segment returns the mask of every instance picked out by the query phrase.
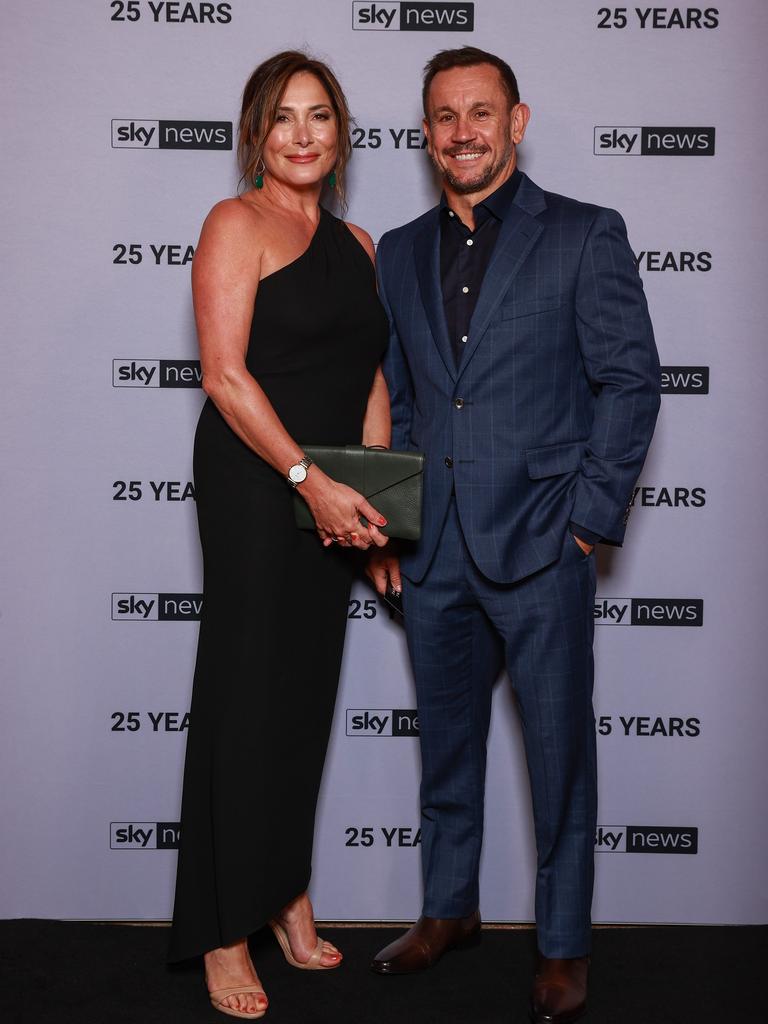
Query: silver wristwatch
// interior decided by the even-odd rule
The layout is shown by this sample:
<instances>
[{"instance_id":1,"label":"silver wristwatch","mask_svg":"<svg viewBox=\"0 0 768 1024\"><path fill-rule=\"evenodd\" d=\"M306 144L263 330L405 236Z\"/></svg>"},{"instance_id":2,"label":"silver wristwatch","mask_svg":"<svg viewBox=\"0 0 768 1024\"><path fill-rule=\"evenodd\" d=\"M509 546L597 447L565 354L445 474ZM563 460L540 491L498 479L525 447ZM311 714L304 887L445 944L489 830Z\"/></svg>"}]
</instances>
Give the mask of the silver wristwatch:
<instances>
[{"instance_id":1,"label":"silver wristwatch","mask_svg":"<svg viewBox=\"0 0 768 1024\"><path fill-rule=\"evenodd\" d=\"M287 480L290 486L295 488L306 480L308 469L313 461L310 457L305 455L299 462L289 468L287 475Z\"/></svg>"}]
</instances>

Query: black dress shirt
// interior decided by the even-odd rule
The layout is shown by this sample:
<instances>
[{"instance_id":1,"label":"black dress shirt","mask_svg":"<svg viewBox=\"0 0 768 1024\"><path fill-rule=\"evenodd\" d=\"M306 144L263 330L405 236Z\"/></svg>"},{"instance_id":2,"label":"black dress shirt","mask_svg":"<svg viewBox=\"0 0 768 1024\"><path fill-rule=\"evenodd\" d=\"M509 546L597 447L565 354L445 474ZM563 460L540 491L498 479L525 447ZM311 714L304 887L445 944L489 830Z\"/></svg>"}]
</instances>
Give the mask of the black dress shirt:
<instances>
[{"instance_id":1,"label":"black dress shirt","mask_svg":"<svg viewBox=\"0 0 768 1024\"><path fill-rule=\"evenodd\" d=\"M460 365L468 336L470 323L477 301L479 293L504 217L513 201L521 179L521 173L516 168L509 179L487 198L473 208L475 227L474 231L470 230L450 208L443 193L441 202L440 270L445 317L457 367Z\"/></svg>"},{"instance_id":2,"label":"black dress shirt","mask_svg":"<svg viewBox=\"0 0 768 1024\"><path fill-rule=\"evenodd\" d=\"M440 272L445 318L457 369L460 365L469 335L470 324L485 274L498 237L501 225L513 202L522 177L517 167L507 181L473 208L475 230L470 230L449 206L444 193L441 199L440 224ZM578 524L570 523L572 532L589 544L596 544L601 538Z\"/></svg>"}]
</instances>

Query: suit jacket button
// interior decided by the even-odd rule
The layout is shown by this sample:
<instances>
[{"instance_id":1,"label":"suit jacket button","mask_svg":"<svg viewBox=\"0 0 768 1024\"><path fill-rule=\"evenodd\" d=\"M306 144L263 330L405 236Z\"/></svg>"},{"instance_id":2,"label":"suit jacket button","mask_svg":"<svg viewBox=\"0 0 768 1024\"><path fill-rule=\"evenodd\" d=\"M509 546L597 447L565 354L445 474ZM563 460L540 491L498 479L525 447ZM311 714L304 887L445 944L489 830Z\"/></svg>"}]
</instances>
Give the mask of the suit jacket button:
<instances>
[{"instance_id":1,"label":"suit jacket button","mask_svg":"<svg viewBox=\"0 0 768 1024\"><path fill-rule=\"evenodd\" d=\"M449 469L453 467L453 459L450 457L445 457L444 462L445 462L445 466Z\"/></svg>"},{"instance_id":2,"label":"suit jacket button","mask_svg":"<svg viewBox=\"0 0 768 1024\"><path fill-rule=\"evenodd\" d=\"M464 405L464 400L461 398L456 398L454 401L454 405L456 409L462 409Z\"/></svg>"}]
</instances>

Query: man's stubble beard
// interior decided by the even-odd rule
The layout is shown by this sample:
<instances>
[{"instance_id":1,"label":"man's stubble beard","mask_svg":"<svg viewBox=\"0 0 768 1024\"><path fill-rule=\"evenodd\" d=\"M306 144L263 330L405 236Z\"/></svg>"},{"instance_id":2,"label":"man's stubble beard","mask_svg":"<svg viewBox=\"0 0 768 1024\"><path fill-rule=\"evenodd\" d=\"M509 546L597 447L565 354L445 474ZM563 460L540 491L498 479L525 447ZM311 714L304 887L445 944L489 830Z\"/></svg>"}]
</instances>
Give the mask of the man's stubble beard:
<instances>
[{"instance_id":1,"label":"man's stubble beard","mask_svg":"<svg viewBox=\"0 0 768 1024\"><path fill-rule=\"evenodd\" d=\"M496 163L492 165L478 178L467 180L459 180L448 170L441 167L433 157L433 162L443 178L455 193L467 195L486 189L503 171L507 166L512 158L514 151L514 147L511 137L508 139L501 157Z\"/></svg>"}]
</instances>

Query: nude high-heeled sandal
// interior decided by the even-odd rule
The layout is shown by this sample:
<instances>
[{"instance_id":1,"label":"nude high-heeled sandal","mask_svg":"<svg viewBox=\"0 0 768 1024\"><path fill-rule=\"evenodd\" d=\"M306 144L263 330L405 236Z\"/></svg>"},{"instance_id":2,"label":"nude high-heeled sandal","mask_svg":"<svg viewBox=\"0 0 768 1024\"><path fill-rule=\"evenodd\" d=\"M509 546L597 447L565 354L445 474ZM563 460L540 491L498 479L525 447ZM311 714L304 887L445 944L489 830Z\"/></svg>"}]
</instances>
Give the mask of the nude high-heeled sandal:
<instances>
[{"instance_id":1,"label":"nude high-heeled sandal","mask_svg":"<svg viewBox=\"0 0 768 1024\"><path fill-rule=\"evenodd\" d=\"M286 929L275 919L270 919L269 925L273 931L289 964L299 969L312 970L327 970L337 968L341 963L341 957L336 964L324 964L320 961L324 953L323 946L323 939L318 937L316 946L308 960L304 963L297 961L293 955Z\"/></svg>"}]
</instances>

